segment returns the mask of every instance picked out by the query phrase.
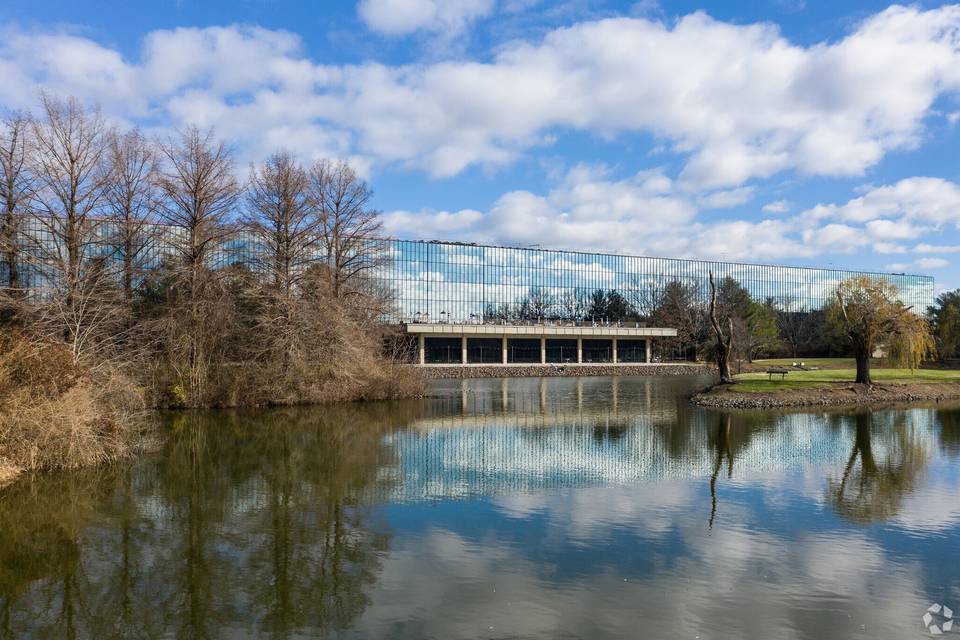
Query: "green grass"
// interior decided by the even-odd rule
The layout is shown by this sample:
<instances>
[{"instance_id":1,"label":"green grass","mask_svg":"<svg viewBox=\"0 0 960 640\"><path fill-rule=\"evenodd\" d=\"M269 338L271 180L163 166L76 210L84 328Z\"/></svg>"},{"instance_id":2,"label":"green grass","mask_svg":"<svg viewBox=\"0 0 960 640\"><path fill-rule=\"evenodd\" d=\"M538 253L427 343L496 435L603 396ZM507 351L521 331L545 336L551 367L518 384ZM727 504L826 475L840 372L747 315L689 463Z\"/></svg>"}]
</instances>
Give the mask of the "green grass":
<instances>
[{"instance_id":1,"label":"green grass","mask_svg":"<svg viewBox=\"0 0 960 640\"><path fill-rule=\"evenodd\" d=\"M837 369L855 369L855 360L852 358L812 358L798 357L796 358L762 359L754 361L754 365L759 366L767 366L771 367L778 366L789 367L795 362L803 362L805 367L811 367Z\"/></svg>"},{"instance_id":2,"label":"green grass","mask_svg":"<svg viewBox=\"0 0 960 640\"><path fill-rule=\"evenodd\" d=\"M854 382L856 375L855 369L851 367L842 369L824 369L813 371L791 370L782 381L777 376L771 381L766 373L760 372L742 374L735 376L736 385L732 390L744 392L765 392L808 388L831 384ZM960 382L960 370L945 370L919 369L912 372L908 369L882 368L874 366L871 370L872 380L876 383L919 383ZM812 360L803 360L807 366L816 366ZM772 363L775 361L761 361L765 363Z\"/></svg>"}]
</instances>

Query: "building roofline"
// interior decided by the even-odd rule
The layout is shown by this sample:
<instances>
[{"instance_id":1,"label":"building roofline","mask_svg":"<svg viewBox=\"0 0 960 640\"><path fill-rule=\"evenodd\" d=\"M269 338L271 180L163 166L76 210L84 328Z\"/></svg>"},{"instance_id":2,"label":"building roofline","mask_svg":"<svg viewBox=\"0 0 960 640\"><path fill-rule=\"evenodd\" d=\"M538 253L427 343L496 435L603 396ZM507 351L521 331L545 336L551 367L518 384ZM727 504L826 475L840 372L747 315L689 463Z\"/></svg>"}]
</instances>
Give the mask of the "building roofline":
<instances>
[{"instance_id":1,"label":"building roofline","mask_svg":"<svg viewBox=\"0 0 960 640\"><path fill-rule=\"evenodd\" d=\"M812 271L830 271L853 275L884 276L893 276L923 278L935 282L934 276L926 274L884 272L822 267L817 267L769 263L743 262L698 258L684 258L604 252L597 251L593 252L580 250L557 248L545 248L537 246L520 246L462 242L458 241L415 239L388 237L387 240L437 245L472 247L479 248L520 250L595 256L606 256L626 258L653 259L668 260L678 262L708 262L729 265L752 267L774 267Z\"/></svg>"}]
</instances>

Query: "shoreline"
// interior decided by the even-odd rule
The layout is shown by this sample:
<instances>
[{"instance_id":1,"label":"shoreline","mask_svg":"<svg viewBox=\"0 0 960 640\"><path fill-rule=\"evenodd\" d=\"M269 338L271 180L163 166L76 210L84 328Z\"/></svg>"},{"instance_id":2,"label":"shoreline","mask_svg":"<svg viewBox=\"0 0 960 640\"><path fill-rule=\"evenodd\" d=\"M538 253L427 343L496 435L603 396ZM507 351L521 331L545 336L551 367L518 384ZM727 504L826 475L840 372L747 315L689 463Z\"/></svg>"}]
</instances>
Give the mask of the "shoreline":
<instances>
[{"instance_id":1,"label":"shoreline","mask_svg":"<svg viewBox=\"0 0 960 640\"><path fill-rule=\"evenodd\" d=\"M960 400L960 382L908 383L876 383L871 386L845 382L807 388L762 392L736 392L736 385L715 385L690 397L690 402L698 406L717 409L770 409L816 407L871 407L920 402L936 402Z\"/></svg>"}]
</instances>

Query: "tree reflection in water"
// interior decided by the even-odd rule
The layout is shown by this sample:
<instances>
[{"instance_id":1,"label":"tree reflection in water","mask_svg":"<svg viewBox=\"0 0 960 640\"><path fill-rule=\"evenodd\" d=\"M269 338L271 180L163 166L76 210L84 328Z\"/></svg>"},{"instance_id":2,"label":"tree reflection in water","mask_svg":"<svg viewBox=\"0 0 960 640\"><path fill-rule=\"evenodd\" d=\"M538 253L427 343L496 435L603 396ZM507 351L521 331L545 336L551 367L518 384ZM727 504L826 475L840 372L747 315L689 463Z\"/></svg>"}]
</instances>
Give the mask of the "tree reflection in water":
<instances>
[{"instance_id":1,"label":"tree reflection in water","mask_svg":"<svg viewBox=\"0 0 960 640\"><path fill-rule=\"evenodd\" d=\"M940 441L942 450L948 455L954 457L960 457L960 411L955 410L940 410L936 412L936 421L940 429Z\"/></svg>"},{"instance_id":2,"label":"tree reflection in water","mask_svg":"<svg viewBox=\"0 0 960 640\"><path fill-rule=\"evenodd\" d=\"M0 637L150 637L321 636L376 623L392 631L409 622L420 592L398 593L395 586L424 572L443 582L424 590L443 600L460 585L464 566L473 580L475 566L460 561L492 548L498 555L513 539L538 577L552 550L561 549L565 569L584 576L632 555L663 567L688 567L708 510L710 534L749 550L754 544L741 525L772 517L751 502L775 491L821 505L822 490L847 523L829 517L826 526L847 532L906 511L905 501L925 488L936 498L946 489L924 485L925 474L935 479L941 451L955 457L960 451L960 412L919 409L866 414L806 413L716 413L689 406L681 381L592 379L451 382L439 397L426 402L169 415L163 451L127 466L23 479L0 494ZM587 522L574 532L576 550L592 539L591 560L582 562L553 524L544 537L542 510L554 508L564 522ZM773 526L756 537L773 550L793 539ZM373 591L390 546L397 550L388 582ZM446 552L449 541L456 566L427 571L418 562L437 562ZM659 531L679 532L690 545L657 545ZM460 505L435 511L403 505L426 501ZM651 545L632 536L616 537L632 527L650 537ZM671 570L648 576L670 588ZM463 617L476 600L472 594L458 606ZM385 521L396 516L401 524L394 538ZM421 538L428 527L443 548Z\"/></svg>"},{"instance_id":3,"label":"tree reflection in water","mask_svg":"<svg viewBox=\"0 0 960 640\"><path fill-rule=\"evenodd\" d=\"M710 434L709 441L710 451L713 459L710 479L711 511L707 528L712 529L718 510L718 483L721 472L726 465L726 476L728 480L733 478L735 460L740 453L749 447L754 437L760 433L774 431L777 427L775 421L768 416L761 414L752 415L748 414L732 414L728 412L711 412L716 421L716 426Z\"/></svg>"},{"instance_id":4,"label":"tree reflection in water","mask_svg":"<svg viewBox=\"0 0 960 640\"><path fill-rule=\"evenodd\" d=\"M828 478L827 494L831 503L840 515L854 522L865 523L887 519L897 514L905 496L914 490L922 478L929 454L919 437L918 429L909 418L907 413L902 411L884 414L858 413L853 416L854 425L853 444L848 461L840 478ZM878 416L884 417L883 423L877 424Z\"/></svg>"},{"instance_id":5,"label":"tree reflection in water","mask_svg":"<svg viewBox=\"0 0 960 640\"><path fill-rule=\"evenodd\" d=\"M284 636L346 628L368 604L365 590L375 579L390 537L385 525L373 519L367 503L385 481L379 470L393 459L381 436L416 417L417 405L396 403L316 409L177 414L170 416L170 436L161 455L105 470L41 477L18 483L0 498L0 638L25 634L52 637L212 637L237 634Z\"/></svg>"}]
</instances>

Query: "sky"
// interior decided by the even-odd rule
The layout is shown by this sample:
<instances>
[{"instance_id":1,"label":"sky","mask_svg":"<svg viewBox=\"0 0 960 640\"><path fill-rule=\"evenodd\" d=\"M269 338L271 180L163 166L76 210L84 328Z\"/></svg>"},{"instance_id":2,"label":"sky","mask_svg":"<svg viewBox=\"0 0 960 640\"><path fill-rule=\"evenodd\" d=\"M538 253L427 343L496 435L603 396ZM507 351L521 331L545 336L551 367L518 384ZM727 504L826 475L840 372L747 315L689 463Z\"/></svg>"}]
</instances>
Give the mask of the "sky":
<instances>
[{"instance_id":1,"label":"sky","mask_svg":"<svg viewBox=\"0 0 960 640\"><path fill-rule=\"evenodd\" d=\"M162 138L189 124L212 128L235 150L238 174L281 148L308 162L321 158L345 158L369 181L389 235L406 239L429 239L927 274L935 276L938 291L960 288L960 6L927 1L904 5L852 1L757 0L716 3L594 0L380 0L296 2L292 0L71 0L4 0L0 10L0 109L35 109L41 89L97 103L116 126L134 126Z\"/></svg>"}]
</instances>

